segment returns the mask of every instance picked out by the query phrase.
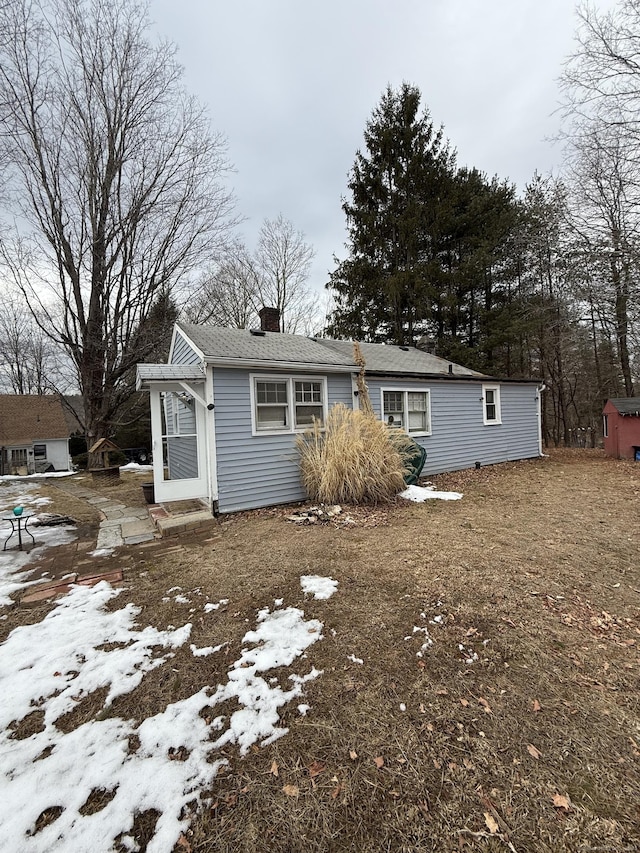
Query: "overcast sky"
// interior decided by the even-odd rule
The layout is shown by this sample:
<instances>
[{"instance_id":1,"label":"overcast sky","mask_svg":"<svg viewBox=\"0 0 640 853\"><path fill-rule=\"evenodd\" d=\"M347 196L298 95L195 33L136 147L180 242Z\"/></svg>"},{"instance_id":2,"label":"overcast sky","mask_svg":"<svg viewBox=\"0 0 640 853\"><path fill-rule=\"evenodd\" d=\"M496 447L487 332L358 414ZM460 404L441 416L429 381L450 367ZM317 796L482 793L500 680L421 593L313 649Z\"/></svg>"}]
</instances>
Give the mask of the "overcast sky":
<instances>
[{"instance_id":1,"label":"overcast sky","mask_svg":"<svg viewBox=\"0 0 640 853\"><path fill-rule=\"evenodd\" d=\"M345 257L345 223L340 204L357 148L362 147L364 126L389 82L395 88L405 80L418 86L435 124L444 124L445 133L458 154L458 162L514 182L522 189L535 172L558 171L562 152L547 139L557 130L558 76L572 45L577 22L573 0L321 0L151 0L150 12L157 32L177 44L187 88L208 106L213 127L227 135L229 156L237 172L230 177L244 223L239 230L252 250L262 220L283 213L316 249L311 284L321 291L333 266L333 256ZM614 0L598 0L599 8L611 8Z\"/></svg>"}]
</instances>

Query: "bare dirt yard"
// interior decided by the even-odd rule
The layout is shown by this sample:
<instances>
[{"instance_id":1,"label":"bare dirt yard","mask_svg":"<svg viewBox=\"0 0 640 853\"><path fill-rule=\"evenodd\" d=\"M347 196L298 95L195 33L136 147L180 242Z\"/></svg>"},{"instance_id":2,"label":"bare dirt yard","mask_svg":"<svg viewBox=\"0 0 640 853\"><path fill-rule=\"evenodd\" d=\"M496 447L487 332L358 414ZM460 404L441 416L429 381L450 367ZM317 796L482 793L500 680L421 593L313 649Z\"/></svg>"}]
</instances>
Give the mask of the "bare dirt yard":
<instances>
[{"instance_id":1,"label":"bare dirt yard","mask_svg":"<svg viewBox=\"0 0 640 853\"><path fill-rule=\"evenodd\" d=\"M191 622L190 641L176 648L171 663L148 670L139 685L104 707L104 689L85 696L55 724L68 733L93 720L128 720L134 726L208 687L225 683L232 664L240 659L258 611L285 604L322 623L322 637L290 666L270 674L284 685L292 672L302 677L313 667L322 673L304 683L303 697L280 708L278 725L289 731L268 745L254 742L245 754L230 740L208 758L224 760L202 804L184 809L185 825L175 851L305 853L349 851L518 851L634 851L640 849L640 464L607 459L598 451L554 451L546 458L433 477L436 488L464 492L462 501L398 502L382 509L347 508L332 522L298 526L287 520L291 507L224 517L213 535L161 541L137 550L125 571L125 599L141 608L136 623L163 631ZM137 816L132 832L115 850L149 850L163 815L151 807ZM6 641L15 627L43 620L54 604L9 608L0 626L0 640ZM302 592L300 576L327 575L339 583L332 597L318 600ZM44 725L36 712L11 722L16 738L27 739ZM112 793L96 790L84 813L104 808ZM53 803L33 832L55 820L66 803ZM186 741L170 758L186 762L191 748ZM215 654L196 656L194 648L221 647ZM200 715L209 724L217 712L204 708ZM205 614L202 601L223 602Z\"/></svg>"}]
</instances>

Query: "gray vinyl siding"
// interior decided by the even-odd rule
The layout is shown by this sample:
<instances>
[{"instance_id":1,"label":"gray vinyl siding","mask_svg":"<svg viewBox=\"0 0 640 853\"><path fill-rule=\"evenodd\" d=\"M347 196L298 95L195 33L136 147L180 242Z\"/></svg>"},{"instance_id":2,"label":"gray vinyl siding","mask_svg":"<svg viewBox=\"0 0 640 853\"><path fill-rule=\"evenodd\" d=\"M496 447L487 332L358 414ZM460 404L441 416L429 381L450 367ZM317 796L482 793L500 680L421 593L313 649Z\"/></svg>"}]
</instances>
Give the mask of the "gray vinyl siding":
<instances>
[{"instance_id":1,"label":"gray vinyl siding","mask_svg":"<svg viewBox=\"0 0 640 853\"><path fill-rule=\"evenodd\" d=\"M198 353L190 345L179 331L176 332L171 362L173 364L200 364L202 360Z\"/></svg>"},{"instance_id":2,"label":"gray vinyl siding","mask_svg":"<svg viewBox=\"0 0 640 853\"><path fill-rule=\"evenodd\" d=\"M230 512L304 500L306 496L300 482L298 460L294 434L270 435L253 435L251 417L250 374L248 370L214 367L213 374L215 408L218 503L220 512ZM351 406L352 394L350 374L338 375L326 374L328 406L341 402ZM264 375L267 380L271 375L265 371ZM296 370L295 376L302 375Z\"/></svg>"},{"instance_id":3,"label":"gray vinyl siding","mask_svg":"<svg viewBox=\"0 0 640 853\"><path fill-rule=\"evenodd\" d=\"M430 390L431 406L431 435L414 437L428 452L423 474L432 474L472 467L477 460L484 465L539 456L536 384L486 383L500 385L501 424L484 425L483 420L482 382L440 381L430 382L373 379L368 377L367 382L374 411L381 417L381 389L424 388Z\"/></svg>"}]
</instances>

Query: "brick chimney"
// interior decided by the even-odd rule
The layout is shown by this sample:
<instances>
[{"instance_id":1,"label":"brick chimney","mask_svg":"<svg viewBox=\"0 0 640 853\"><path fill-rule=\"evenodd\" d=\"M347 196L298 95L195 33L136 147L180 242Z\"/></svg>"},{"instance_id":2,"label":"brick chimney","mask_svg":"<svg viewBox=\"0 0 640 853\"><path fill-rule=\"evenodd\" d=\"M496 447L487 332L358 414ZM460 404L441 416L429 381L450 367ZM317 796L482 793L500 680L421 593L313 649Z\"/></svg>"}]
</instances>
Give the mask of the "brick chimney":
<instances>
[{"instance_id":1,"label":"brick chimney","mask_svg":"<svg viewBox=\"0 0 640 853\"><path fill-rule=\"evenodd\" d=\"M280 314L277 308L264 306L258 313L262 331L275 332L280 332Z\"/></svg>"}]
</instances>

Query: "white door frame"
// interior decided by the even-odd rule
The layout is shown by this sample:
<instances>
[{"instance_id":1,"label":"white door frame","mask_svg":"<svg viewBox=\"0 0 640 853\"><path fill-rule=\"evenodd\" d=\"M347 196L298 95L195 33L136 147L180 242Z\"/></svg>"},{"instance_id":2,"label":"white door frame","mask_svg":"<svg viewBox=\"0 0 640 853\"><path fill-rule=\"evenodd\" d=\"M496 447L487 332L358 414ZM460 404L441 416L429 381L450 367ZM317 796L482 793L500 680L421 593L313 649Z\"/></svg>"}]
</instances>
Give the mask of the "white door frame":
<instances>
[{"instance_id":1,"label":"white door frame","mask_svg":"<svg viewBox=\"0 0 640 853\"><path fill-rule=\"evenodd\" d=\"M155 499L156 503L178 500L202 498L212 501L209 492L210 485L208 447L206 439L207 412L202 395L203 383L171 382L150 383L150 397L153 461L154 485ZM161 392L184 393L185 389L192 396L194 404L197 448L198 474L196 478L164 480L162 412Z\"/></svg>"}]
</instances>

